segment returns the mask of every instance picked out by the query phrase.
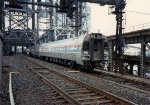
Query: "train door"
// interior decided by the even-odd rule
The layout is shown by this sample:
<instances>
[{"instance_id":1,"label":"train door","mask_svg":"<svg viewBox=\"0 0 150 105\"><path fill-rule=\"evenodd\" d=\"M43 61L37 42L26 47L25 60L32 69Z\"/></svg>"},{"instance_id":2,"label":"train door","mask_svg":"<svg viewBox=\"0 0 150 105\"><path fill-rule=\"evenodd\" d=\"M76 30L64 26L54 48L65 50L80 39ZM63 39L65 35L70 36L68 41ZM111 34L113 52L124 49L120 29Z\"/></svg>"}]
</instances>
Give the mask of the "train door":
<instances>
[{"instance_id":1,"label":"train door","mask_svg":"<svg viewBox=\"0 0 150 105\"><path fill-rule=\"evenodd\" d=\"M94 61L99 61L103 60L104 56L104 40L102 39L91 39L91 50L90 48L91 52L90 50L91 54L91 60Z\"/></svg>"},{"instance_id":2,"label":"train door","mask_svg":"<svg viewBox=\"0 0 150 105\"><path fill-rule=\"evenodd\" d=\"M90 49L90 42L89 41L85 41L83 42L82 51L82 59L83 61L87 61L90 60L90 52L91 54Z\"/></svg>"}]
</instances>

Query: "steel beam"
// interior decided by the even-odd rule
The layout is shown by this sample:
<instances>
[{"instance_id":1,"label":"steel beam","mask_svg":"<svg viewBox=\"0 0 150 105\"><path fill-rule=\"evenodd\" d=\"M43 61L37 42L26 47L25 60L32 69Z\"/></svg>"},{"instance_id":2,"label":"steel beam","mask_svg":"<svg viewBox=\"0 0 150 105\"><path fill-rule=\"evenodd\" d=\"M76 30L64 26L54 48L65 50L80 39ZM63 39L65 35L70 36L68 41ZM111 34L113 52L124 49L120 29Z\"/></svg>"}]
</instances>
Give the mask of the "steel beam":
<instances>
[{"instance_id":1,"label":"steel beam","mask_svg":"<svg viewBox=\"0 0 150 105\"><path fill-rule=\"evenodd\" d=\"M32 29L34 32L35 28L35 14L33 12L32 17ZM35 7L36 6L32 5L32 11L35 11ZM36 0L32 0L32 3L36 2L34 1Z\"/></svg>"},{"instance_id":2,"label":"steel beam","mask_svg":"<svg viewBox=\"0 0 150 105\"><path fill-rule=\"evenodd\" d=\"M115 5L116 4L116 0L77 0L81 2L86 2L99 4L103 6L104 5Z\"/></svg>"},{"instance_id":3,"label":"steel beam","mask_svg":"<svg viewBox=\"0 0 150 105\"><path fill-rule=\"evenodd\" d=\"M36 2L32 2L22 1L17 1L17 4L27 4L40 6L51 7L58 8L62 8L59 6L55 6L51 4L44 2L38 2L40 3ZM9 0L3 0L9 2L11 1Z\"/></svg>"},{"instance_id":4,"label":"steel beam","mask_svg":"<svg viewBox=\"0 0 150 105\"><path fill-rule=\"evenodd\" d=\"M117 24L116 27L116 38L115 42L116 40L115 46L116 44L115 48L116 46L115 51L115 72L116 72L120 71L118 72L122 74L124 73L123 68L123 60L122 62L123 48L122 50L123 46L122 31L122 23L123 11L121 10L115 10Z\"/></svg>"},{"instance_id":5,"label":"steel beam","mask_svg":"<svg viewBox=\"0 0 150 105\"><path fill-rule=\"evenodd\" d=\"M37 43L37 40L39 37L39 20L40 16L39 18L39 13L37 13L37 25L36 29L37 27L36 31L36 35L35 33L36 37L35 36L36 39L35 39Z\"/></svg>"},{"instance_id":6,"label":"steel beam","mask_svg":"<svg viewBox=\"0 0 150 105\"><path fill-rule=\"evenodd\" d=\"M109 52L109 59L108 64L109 62L109 68L108 69L109 71L113 71L113 66L114 62L113 64L114 60L113 57L114 59L114 45L112 40L108 42Z\"/></svg>"},{"instance_id":7,"label":"steel beam","mask_svg":"<svg viewBox=\"0 0 150 105\"><path fill-rule=\"evenodd\" d=\"M2 51L3 53L2 49L3 45L1 37L0 39L0 105L2 104L1 96L2 94ZM4 21L3 23L4 19L3 21L3 13L4 1L2 0L0 0L0 37L2 33L1 30L2 32L4 27L3 26Z\"/></svg>"},{"instance_id":8,"label":"steel beam","mask_svg":"<svg viewBox=\"0 0 150 105\"><path fill-rule=\"evenodd\" d=\"M133 75L133 68L134 64L132 63L130 63L130 69L128 73Z\"/></svg>"},{"instance_id":9,"label":"steel beam","mask_svg":"<svg viewBox=\"0 0 150 105\"><path fill-rule=\"evenodd\" d=\"M78 24L79 17L78 8L78 0L75 0L75 4L76 8L75 13L75 36L78 37L78 27L79 29Z\"/></svg>"},{"instance_id":10,"label":"steel beam","mask_svg":"<svg viewBox=\"0 0 150 105\"><path fill-rule=\"evenodd\" d=\"M2 24L4 20L3 19L3 13L4 1L2 0L0 0L0 30L3 30L3 24Z\"/></svg>"},{"instance_id":11,"label":"steel beam","mask_svg":"<svg viewBox=\"0 0 150 105\"><path fill-rule=\"evenodd\" d=\"M36 35L35 32L36 34L35 25L35 13L33 13L32 16L32 27L34 39L34 41L36 37L34 36ZM32 11L35 11L35 5L32 5ZM32 3L35 3L35 0L32 0ZM35 40L34 43L35 44L36 44Z\"/></svg>"},{"instance_id":12,"label":"steel beam","mask_svg":"<svg viewBox=\"0 0 150 105\"><path fill-rule=\"evenodd\" d=\"M141 70L140 68L141 76L141 77L145 77L146 76L145 65L145 58L146 46L143 38L141 39L143 39L141 43L141 51L140 62L140 66Z\"/></svg>"},{"instance_id":13,"label":"steel beam","mask_svg":"<svg viewBox=\"0 0 150 105\"><path fill-rule=\"evenodd\" d=\"M126 33L123 34L123 38L125 39L125 44L132 44L137 43L141 43L141 36L144 37L144 41L146 42L150 42L150 29L148 29L150 28L141 30L133 31ZM109 36L107 37L109 41L110 40L115 40L116 38L116 36L114 35Z\"/></svg>"},{"instance_id":14,"label":"steel beam","mask_svg":"<svg viewBox=\"0 0 150 105\"><path fill-rule=\"evenodd\" d=\"M29 44L34 45L32 44L34 40L33 41L33 37L32 32L28 26L29 26L29 18L30 20L33 13L34 15L34 11L32 11L28 10L27 4L26 7L25 5L26 9L19 9L13 8L12 10L7 8L5 8L6 17L7 17L9 21L9 26L5 29L7 30L8 28L8 32L5 32L8 34L5 34L5 42L7 43L11 43L11 45L15 45L19 46L24 45L25 47L25 42L28 46ZM13 12L14 10L15 12L15 13Z\"/></svg>"},{"instance_id":15,"label":"steel beam","mask_svg":"<svg viewBox=\"0 0 150 105\"><path fill-rule=\"evenodd\" d=\"M1 30L0 31L0 105L2 104L1 95L2 97L2 65L3 55L2 51L3 53L2 48L3 50L3 43L1 35L2 36L3 36Z\"/></svg>"}]
</instances>

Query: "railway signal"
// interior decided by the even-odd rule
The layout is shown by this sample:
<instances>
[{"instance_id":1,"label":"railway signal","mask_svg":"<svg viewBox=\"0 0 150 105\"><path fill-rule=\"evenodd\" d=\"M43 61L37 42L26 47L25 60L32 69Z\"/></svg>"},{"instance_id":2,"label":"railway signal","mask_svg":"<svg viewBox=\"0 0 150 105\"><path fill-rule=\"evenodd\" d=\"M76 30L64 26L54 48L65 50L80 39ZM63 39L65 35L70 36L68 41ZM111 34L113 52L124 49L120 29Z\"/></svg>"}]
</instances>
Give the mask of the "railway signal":
<instances>
[{"instance_id":1,"label":"railway signal","mask_svg":"<svg viewBox=\"0 0 150 105\"><path fill-rule=\"evenodd\" d=\"M67 4L68 8L67 17L69 17L71 20L73 18L73 14L76 9L75 5L75 1L77 0L67 0Z\"/></svg>"}]
</instances>

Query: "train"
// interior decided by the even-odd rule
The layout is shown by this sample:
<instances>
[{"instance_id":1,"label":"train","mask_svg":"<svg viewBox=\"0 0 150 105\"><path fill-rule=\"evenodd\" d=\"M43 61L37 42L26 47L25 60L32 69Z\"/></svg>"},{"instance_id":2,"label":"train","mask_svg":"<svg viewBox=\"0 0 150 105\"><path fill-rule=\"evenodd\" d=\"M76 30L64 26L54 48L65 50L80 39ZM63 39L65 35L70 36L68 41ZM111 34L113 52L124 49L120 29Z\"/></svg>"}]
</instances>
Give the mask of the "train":
<instances>
[{"instance_id":1,"label":"train","mask_svg":"<svg viewBox=\"0 0 150 105\"><path fill-rule=\"evenodd\" d=\"M93 33L86 35L82 35L78 37L66 39L40 44L35 46L29 47L28 52L27 50L28 55L45 59L50 61L55 62L62 64L68 65L72 68L74 67L78 67L81 69L92 71L93 70L97 67L101 68L104 60L104 51L105 43L107 43L107 40L105 36L100 33Z\"/></svg>"}]
</instances>

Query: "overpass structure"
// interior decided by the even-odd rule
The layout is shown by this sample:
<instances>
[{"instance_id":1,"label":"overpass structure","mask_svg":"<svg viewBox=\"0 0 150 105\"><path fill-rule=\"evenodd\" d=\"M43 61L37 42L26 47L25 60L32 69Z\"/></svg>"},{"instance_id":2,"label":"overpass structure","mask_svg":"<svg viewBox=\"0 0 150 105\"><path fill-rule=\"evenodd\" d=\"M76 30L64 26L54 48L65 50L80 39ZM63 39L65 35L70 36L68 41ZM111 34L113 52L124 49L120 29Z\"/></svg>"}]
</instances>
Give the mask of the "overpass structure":
<instances>
[{"instance_id":1,"label":"overpass structure","mask_svg":"<svg viewBox=\"0 0 150 105\"><path fill-rule=\"evenodd\" d=\"M138 67L139 76L145 77L145 75L147 68L145 67L147 67L149 62L149 58L148 58L145 56L146 52L146 48L150 50L150 47L148 43L150 43L150 30L149 28L147 29L139 30L126 33L123 34L124 45L125 44L135 44L140 43L141 45L141 53L140 57L134 56L122 56L122 59L128 62L132 67L135 64L137 64L139 68ZM115 58L114 53L115 42L116 38L115 35L111 35L113 36L109 36L108 38L109 52L110 50L109 57L109 61L110 69L112 72L114 68L113 64L114 66L114 56ZM137 62L138 60L138 64Z\"/></svg>"}]
</instances>

